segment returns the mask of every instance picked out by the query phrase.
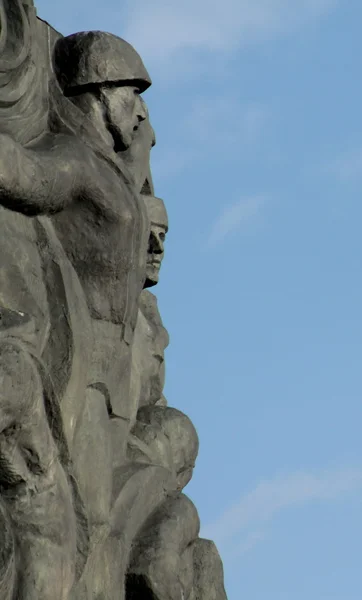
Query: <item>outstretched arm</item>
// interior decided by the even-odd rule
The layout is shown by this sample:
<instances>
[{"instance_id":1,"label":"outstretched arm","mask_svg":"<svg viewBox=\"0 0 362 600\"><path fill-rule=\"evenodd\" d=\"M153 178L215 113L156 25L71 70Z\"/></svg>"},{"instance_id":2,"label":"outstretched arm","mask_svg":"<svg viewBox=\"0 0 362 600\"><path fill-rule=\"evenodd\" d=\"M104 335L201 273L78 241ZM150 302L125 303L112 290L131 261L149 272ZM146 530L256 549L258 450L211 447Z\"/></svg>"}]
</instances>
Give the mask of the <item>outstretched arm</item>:
<instances>
[{"instance_id":1,"label":"outstretched arm","mask_svg":"<svg viewBox=\"0 0 362 600\"><path fill-rule=\"evenodd\" d=\"M56 213L62 210L80 195L86 175L87 166L82 147L69 136L54 136L45 144L39 148L26 149L10 137L0 133L0 204L9 209L31 216Z\"/></svg>"}]
</instances>

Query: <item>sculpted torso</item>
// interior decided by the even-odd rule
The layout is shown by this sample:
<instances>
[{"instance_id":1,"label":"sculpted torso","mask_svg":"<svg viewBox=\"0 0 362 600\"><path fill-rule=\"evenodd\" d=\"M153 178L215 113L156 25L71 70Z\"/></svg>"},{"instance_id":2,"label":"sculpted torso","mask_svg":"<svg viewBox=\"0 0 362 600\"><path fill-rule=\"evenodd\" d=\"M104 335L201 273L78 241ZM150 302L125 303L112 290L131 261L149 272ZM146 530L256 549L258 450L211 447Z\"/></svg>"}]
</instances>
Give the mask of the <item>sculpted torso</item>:
<instances>
[{"instance_id":1,"label":"sculpted torso","mask_svg":"<svg viewBox=\"0 0 362 600\"><path fill-rule=\"evenodd\" d=\"M69 208L53 216L54 225L70 259L83 285L92 317L119 324L132 322L132 330L135 326L137 299L143 286L145 274L147 239L147 218L144 205L130 185L103 160L92 155L91 164L92 179L84 191Z\"/></svg>"},{"instance_id":2,"label":"sculpted torso","mask_svg":"<svg viewBox=\"0 0 362 600\"><path fill-rule=\"evenodd\" d=\"M165 371L164 352L169 342L169 337L167 331L164 327L158 310L156 297L147 290L143 290L140 297L138 314L132 353L132 368L131 391L133 397L134 415L141 406L153 405L161 400L165 380Z\"/></svg>"}]
</instances>

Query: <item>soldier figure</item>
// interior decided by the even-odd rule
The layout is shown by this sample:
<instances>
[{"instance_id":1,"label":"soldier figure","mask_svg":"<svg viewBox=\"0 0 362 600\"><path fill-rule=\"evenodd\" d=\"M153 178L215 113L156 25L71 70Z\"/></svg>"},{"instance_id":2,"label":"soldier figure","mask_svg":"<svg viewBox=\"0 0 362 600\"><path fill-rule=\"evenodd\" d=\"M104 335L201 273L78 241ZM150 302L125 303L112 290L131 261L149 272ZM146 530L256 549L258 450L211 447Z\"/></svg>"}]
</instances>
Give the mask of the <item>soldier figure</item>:
<instances>
[{"instance_id":1,"label":"soldier figure","mask_svg":"<svg viewBox=\"0 0 362 600\"><path fill-rule=\"evenodd\" d=\"M147 519L133 544L127 578L126 600L141 598L154 598L158 600L226 600L223 582L223 572L221 560L213 543L198 537L200 526L198 513L193 503L182 491L191 479L199 447L197 432L189 418L178 410L166 406L163 390L165 376L164 367L164 351L168 342L168 335L163 326L157 306L157 299L148 289L144 289L141 296L133 349L132 376L133 386L139 380L139 408L129 441L128 456L131 463L161 465L173 475L174 483L169 495ZM168 228L167 214L163 201L153 196L144 196L150 223L145 288L156 286L159 280L159 273L164 255L164 244Z\"/></svg>"},{"instance_id":2,"label":"soldier figure","mask_svg":"<svg viewBox=\"0 0 362 600\"><path fill-rule=\"evenodd\" d=\"M44 133L26 149L8 135L0 135L0 202L5 210L20 213L19 217L51 218L59 239L82 284L93 323L94 354L89 374L90 399L74 433L73 456L77 458L76 469L81 490L94 504L87 507L91 526L96 529L107 522L110 507L112 454L106 443L110 417L122 425L122 405L127 404L130 350L137 313L138 299L144 283L147 240L147 218L144 205L117 153L129 146L146 111L138 95L150 85L150 80L137 54L127 43L113 36L96 32L73 36L59 41L55 54L55 67L72 67L72 71L61 80L66 95L71 96L72 102L54 85L52 91L51 132ZM53 552L32 550L36 540L26 539L26 525L22 524L24 549L19 598L52 600L66 597L74 579L76 524L71 516L72 502L68 484L57 457L58 450L50 451L53 438L49 428L41 378L38 374L38 362L44 347L36 329L38 322L28 317L29 302L25 309L6 313L3 323L10 322L0 348L0 367L4 377L1 426L3 433L1 456L9 458L9 466L2 461L3 482L2 497L7 484L19 508L12 510L14 519L24 520L24 514L30 514L31 534L38 527L40 538L50 536ZM105 442L100 454L105 460L91 462L95 431L86 430L86 415L93 412L90 421ZM60 552L59 573L53 577L50 570L45 574L44 565L49 556L53 570L59 569L55 553ZM59 489L59 502L47 502L44 492ZM52 423L61 431L60 415L50 415ZM19 438L17 427L24 418L28 426ZM24 334L35 339L36 353L24 339ZM100 407L98 393L106 400L104 411ZM79 127L75 138L72 119ZM117 349L120 364L112 360ZM24 484L24 497L30 506L25 505L21 491ZM96 478L98 464L100 481ZM35 588L32 596L32 577ZM46 320L39 323L46 328ZM43 479L45 487L38 487Z\"/></svg>"}]
</instances>

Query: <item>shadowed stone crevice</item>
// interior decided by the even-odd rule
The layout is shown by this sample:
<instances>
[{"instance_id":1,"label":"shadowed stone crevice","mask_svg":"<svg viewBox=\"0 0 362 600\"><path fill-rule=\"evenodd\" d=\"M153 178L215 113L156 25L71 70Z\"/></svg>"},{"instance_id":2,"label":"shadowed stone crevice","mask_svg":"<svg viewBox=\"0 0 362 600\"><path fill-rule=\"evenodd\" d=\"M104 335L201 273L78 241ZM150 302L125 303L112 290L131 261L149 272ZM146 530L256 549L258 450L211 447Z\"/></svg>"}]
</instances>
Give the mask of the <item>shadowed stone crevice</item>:
<instances>
[{"instance_id":1,"label":"shadowed stone crevice","mask_svg":"<svg viewBox=\"0 0 362 600\"><path fill-rule=\"evenodd\" d=\"M156 596L150 587L150 585L145 576L140 575L128 574L126 580L126 600L158 600Z\"/></svg>"}]
</instances>

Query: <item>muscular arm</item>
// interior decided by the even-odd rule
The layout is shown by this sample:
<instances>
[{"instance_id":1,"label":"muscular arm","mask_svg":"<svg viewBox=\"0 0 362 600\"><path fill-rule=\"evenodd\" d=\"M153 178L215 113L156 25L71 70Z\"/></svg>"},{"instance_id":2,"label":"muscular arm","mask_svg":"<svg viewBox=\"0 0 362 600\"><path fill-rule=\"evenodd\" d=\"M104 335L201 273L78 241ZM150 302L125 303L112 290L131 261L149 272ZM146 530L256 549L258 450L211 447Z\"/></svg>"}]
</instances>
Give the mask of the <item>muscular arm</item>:
<instances>
[{"instance_id":1,"label":"muscular arm","mask_svg":"<svg viewBox=\"0 0 362 600\"><path fill-rule=\"evenodd\" d=\"M92 166L87 164L82 145L69 136L53 136L43 142L41 146L26 149L7 135L0 134L0 204L9 209L31 216L56 213L62 210L80 195L89 170Z\"/></svg>"}]
</instances>

